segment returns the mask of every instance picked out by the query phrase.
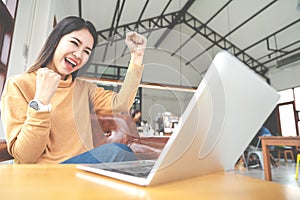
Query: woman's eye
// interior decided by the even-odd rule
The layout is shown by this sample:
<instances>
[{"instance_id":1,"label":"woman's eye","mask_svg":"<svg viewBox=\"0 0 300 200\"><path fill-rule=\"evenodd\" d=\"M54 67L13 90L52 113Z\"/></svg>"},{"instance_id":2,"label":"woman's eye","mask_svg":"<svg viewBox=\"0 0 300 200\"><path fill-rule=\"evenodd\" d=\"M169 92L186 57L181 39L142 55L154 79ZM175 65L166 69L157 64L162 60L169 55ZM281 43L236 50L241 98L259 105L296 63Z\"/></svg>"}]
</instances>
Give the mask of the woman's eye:
<instances>
[{"instance_id":1,"label":"woman's eye","mask_svg":"<svg viewBox=\"0 0 300 200\"><path fill-rule=\"evenodd\" d=\"M88 55L90 55L90 51L86 50L83 51Z\"/></svg>"},{"instance_id":2,"label":"woman's eye","mask_svg":"<svg viewBox=\"0 0 300 200\"><path fill-rule=\"evenodd\" d=\"M71 41L71 43L76 44L74 45L78 46L78 43L75 41Z\"/></svg>"}]
</instances>

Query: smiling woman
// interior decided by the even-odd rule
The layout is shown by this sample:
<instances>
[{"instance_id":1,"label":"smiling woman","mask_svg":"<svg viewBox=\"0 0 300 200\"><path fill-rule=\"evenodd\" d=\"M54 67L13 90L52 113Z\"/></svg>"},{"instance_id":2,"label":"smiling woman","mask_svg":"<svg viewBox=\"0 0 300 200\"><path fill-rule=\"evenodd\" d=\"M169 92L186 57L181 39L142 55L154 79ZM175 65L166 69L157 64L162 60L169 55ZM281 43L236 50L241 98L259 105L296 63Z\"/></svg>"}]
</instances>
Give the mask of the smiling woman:
<instances>
[{"instance_id":1,"label":"smiling woman","mask_svg":"<svg viewBox=\"0 0 300 200\"><path fill-rule=\"evenodd\" d=\"M121 144L110 144L94 148L92 140L92 132L90 118L90 114L94 112L98 114L128 112L133 102L142 76L143 66L142 62L147 41L145 37L135 32L128 32L125 41L131 54L131 58L123 86L118 93L99 87L92 83L75 78L78 70L84 66L97 42L97 34L92 23L78 17L67 17L60 21L50 34L36 61L25 73L9 78L5 87L2 98L2 118L6 135L9 154L13 156L16 163L82 163L115 161L132 160L134 157L130 148ZM93 156L95 152L99 155L97 161Z\"/></svg>"},{"instance_id":2,"label":"smiling woman","mask_svg":"<svg viewBox=\"0 0 300 200\"><path fill-rule=\"evenodd\" d=\"M47 68L51 69L55 72L59 73L61 75L61 79L65 80L67 75L76 71L80 69L88 60L90 54L93 48L94 40L90 32L86 29L81 29L83 30L75 31L63 36L57 46L52 61L48 63Z\"/></svg>"},{"instance_id":3,"label":"smiling woman","mask_svg":"<svg viewBox=\"0 0 300 200\"><path fill-rule=\"evenodd\" d=\"M44 67L55 59L55 54L57 55L59 53L60 49L69 48L73 47L71 54L77 55L79 50L82 50L78 47L84 48L84 51L88 54L85 63L88 59L92 49L96 46L97 42L97 34L94 26L91 22L83 20L82 18L72 17L67 17L59 22L52 32L51 32L40 53L36 61L28 70L28 72L32 72L41 67ZM74 79L76 76L77 72L75 69L72 75ZM65 48L64 45L68 45Z\"/></svg>"}]
</instances>

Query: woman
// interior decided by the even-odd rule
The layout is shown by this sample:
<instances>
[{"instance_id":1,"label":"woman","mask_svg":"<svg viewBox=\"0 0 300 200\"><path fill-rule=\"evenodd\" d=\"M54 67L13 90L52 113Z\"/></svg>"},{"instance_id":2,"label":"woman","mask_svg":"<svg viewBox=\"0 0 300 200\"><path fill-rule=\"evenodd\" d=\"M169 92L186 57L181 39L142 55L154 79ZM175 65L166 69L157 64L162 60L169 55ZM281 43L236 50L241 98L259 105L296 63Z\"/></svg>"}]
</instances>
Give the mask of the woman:
<instances>
[{"instance_id":1,"label":"woman","mask_svg":"<svg viewBox=\"0 0 300 200\"><path fill-rule=\"evenodd\" d=\"M9 153L15 158L15 163L62 163L81 163L108 162L134 159L128 147L121 144L104 145L93 149L90 120L91 106L95 113L128 112L133 102L141 79L143 68L142 62L146 45L146 38L134 32L127 33L125 41L131 54L131 59L123 85L119 93L107 91L93 84L76 78L77 71L86 64L93 49L97 43L97 34L93 24L78 17L67 17L60 21L50 34L35 63L30 67L26 73L10 78L7 82L2 98L2 118L7 140Z\"/></svg>"}]
</instances>

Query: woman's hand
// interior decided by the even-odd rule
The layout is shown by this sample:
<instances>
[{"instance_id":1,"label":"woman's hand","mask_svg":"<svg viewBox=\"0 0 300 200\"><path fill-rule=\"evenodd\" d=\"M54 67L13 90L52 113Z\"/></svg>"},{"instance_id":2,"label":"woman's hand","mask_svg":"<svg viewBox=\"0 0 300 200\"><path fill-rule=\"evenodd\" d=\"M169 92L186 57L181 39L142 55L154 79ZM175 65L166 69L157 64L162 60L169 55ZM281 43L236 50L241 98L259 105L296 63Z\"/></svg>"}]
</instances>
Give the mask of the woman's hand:
<instances>
[{"instance_id":1,"label":"woman's hand","mask_svg":"<svg viewBox=\"0 0 300 200\"><path fill-rule=\"evenodd\" d=\"M52 97L56 91L60 81L61 77L60 75L51 70L46 67L45 67L37 70L36 86L36 90L34 99L39 100L42 104L47 105L49 104Z\"/></svg>"},{"instance_id":2,"label":"woman's hand","mask_svg":"<svg viewBox=\"0 0 300 200\"><path fill-rule=\"evenodd\" d=\"M126 43L131 54L131 61L132 61L137 65L142 65L143 61L144 52L146 47L147 41L146 37L135 32L129 32L126 34L126 38L125 43Z\"/></svg>"}]
</instances>

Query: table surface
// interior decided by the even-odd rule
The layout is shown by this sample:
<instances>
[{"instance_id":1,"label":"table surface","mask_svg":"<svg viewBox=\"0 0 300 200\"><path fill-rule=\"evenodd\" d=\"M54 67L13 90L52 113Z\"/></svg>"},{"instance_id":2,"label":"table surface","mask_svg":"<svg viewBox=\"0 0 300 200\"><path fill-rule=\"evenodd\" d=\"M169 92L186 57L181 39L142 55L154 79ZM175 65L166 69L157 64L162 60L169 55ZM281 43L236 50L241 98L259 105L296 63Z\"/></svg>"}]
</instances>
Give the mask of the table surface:
<instances>
[{"instance_id":1,"label":"table surface","mask_svg":"<svg viewBox=\"0 0 300 200\"><path fill-rule=\"evenodd\" d=\"M228 172L221 172L189 179L148 187L139 186L115 180L76 169L76 165L8 165L4 164L0 166L0 199L53 199L57 200L62 199L70 199L74 200L79 199L131 199L172 199L237 199L250 200L267 199L280 199L299 200L300 194L300 188L289 186L285 186L274 182L270 182Z\"/></svg>"},{"instance_id":2,"label":"table surface","mask_svg":"<svg viewBox=\"0 0 300 200\"><path fill-rule=\"evenodd\" d=\"M268 145L288 145L295 146L300 145L300 136L260 136L259 138L263 141Z\"/></svg>"}]
</instances>

